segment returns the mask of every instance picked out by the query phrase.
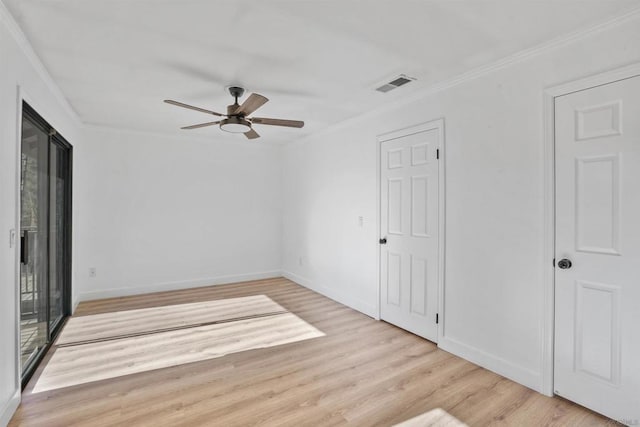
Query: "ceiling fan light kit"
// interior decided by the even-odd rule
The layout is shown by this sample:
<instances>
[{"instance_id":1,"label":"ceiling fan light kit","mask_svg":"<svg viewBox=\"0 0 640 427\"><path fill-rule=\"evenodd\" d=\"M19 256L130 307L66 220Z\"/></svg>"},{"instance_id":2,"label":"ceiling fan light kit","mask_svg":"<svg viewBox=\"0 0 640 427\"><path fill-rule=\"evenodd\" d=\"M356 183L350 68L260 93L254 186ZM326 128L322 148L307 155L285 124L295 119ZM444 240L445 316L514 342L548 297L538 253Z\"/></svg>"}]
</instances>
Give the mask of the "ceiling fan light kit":
<instances>
[{"instance_id":1,"label":"ceiling fan light kit","mask_svg":"<svg viewBox=\"0 0 640 427\"><path fill-rule=\"evenodd\" d=\"M248 132L251 128L251 123L245 119L241 117L233 117L233 116L226 119L221 120L219 126L222 130L227 132L234 133L243 133Z\"/></svg>"},{"instance_id":2,"label":"ceiling fan light kit","mask_svg":"<svg viewBox=\"0 0 640 427\"><path fill-rule=\"evenodd\" d=\"M304 126L304 122L293 120L262 118L253 118L247 117L267 102L267 98L253 92L240 106L237 99L244 94L244 88L233 86L228 88L231 96L235 98L235 103L227 106L227 114L223 114L213 111L193 106L172 100L166 100L163 102L173 105L220 117L227 117L221 120L182 127L182 129L193 129L215 125L219 125L220 129L226 132L233 133L242 133L249 139L254 139L260 136L252 127L253 124L301 128Z\"/></svg>"}]
</instances>

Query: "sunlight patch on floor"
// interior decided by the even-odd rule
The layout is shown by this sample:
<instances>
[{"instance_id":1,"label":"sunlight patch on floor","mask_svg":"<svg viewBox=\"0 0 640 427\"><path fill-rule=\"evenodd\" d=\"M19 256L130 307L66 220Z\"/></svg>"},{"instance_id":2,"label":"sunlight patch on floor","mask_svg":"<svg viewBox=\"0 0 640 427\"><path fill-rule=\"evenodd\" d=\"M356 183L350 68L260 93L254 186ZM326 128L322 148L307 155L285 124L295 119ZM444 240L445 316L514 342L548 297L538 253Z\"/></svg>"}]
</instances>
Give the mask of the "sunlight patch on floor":
<instances>
[{"instance_id":1,"label":"sunlight patch on floor","mask_svg":"<svg viewBox=\"0 0 640 427\"><path fill-rule=\"evenodd\" d=\"M221 320L214 323L186 326L168 330L157 319L157 312L149 312L154 321L147 324L156 330L159 326L161 331L131 336L121 336L123 331L116 328L111 329L111 335L102 341L57 347L38 379L33 391L35 393L159 369L221 357L228 354L280 345L325 336L322 332L290 312L263 313L257 312L256 317L237 319L247 315L247 310L242 309L236 313L228 312L229 320ZM184 311L194 307L190 304L182 304ZM137 317L138 324L146 324L143 318ZM123 329L130 332L131 328L125 322ZM172 306L172 313L179 311L179 306ZM261 296L275 304L267 296ZM263 303L263 308L272 306ZM126 316L132 313L121 312Z\"/></svg>"},{"instance_id":2,"label":"sunlight patch on floor","mask_svg":"<svg viewBox=\"0 0 640 427\"><path fill-rule=\"evenodd\" d=\"M436 408L411 419L395 425L394 427L468 427L467 425L440 408Z\"/></svg>"},{"instance_id":3,"label":"sunlight patch on floor","mask_svg":"<svg viewBox=\"0 0 640 427\"><path fill-rule=\"evenodd\" d=\"M265 295L256 295L245 297L233 298L146 308L73 317L69 319L55 344L59 346L95 341L99 341L104 339L157 332L191 326L198 326L218 322L288 311Z\"/></svg>"}]
</instances>

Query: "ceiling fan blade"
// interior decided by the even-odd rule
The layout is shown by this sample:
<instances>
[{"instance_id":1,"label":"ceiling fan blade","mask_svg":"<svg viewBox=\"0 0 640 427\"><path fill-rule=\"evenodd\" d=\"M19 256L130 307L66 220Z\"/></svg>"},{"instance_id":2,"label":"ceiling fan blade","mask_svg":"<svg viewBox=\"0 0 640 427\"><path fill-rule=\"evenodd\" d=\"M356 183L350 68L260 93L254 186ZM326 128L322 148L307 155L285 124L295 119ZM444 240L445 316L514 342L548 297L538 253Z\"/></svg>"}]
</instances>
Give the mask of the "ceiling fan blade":
<instances>
[{"instance_id":1,"label":"ceiling fan blade","mask_svg":"<svg viewBox=\"0 0 640 427\"><path fill-rule=\"evenodd\" d=\"M253 93L243 102L243 104L238 107L234 113L237 114L242 114L246 116L252 113L265 104L268 100L267 98L261 95Z\"/></svg>"},{"instance_id":2,"label":"ceiling fan blade","mask_svg":"<svg viewBox=\"0 0 640 427\"><path fill-rule=\"evenodd\" d=\"M255 124L271 125L288 127L301 128L305 125L303 121L291 120L264 118L252 117L254 118L250 118L251 122Z\"/></svg>"},{"instance_id":3,"label":"ceiling fan blade","mask_svg":"<svg viewBox=\"0 0 640 427\"><path fill-rule=\"evenodd\" d=\"M176 101L172 100L164 100L164 102L173 105L193 110L198 111L209 114L222 117L225 115L216 112L198 107L193 106Z\"/></svg>"},{"instance_id":4,"label":"ceiling fan blade","mask_svg":"<svg viewBox=\"0 0 640 427\"><path fill-rule=\"evenodd\" d=\"M210 122L199 124L182 127L180 128L183 129L193 129L210 126L215 125L220 123L220 121L213 121L215 122Z\"/></svg>"},{"instance_id":5,"label":"ceiling fan blade","mask_svg":"<svg viewBox=\"0 0 640 427\"><path fill-rule=\"evenodd\" d=\"M253 129L252 129L248 131L243 134L249 139L255 139L260 137L260 135Z\"/></svg>"}]
</instances>

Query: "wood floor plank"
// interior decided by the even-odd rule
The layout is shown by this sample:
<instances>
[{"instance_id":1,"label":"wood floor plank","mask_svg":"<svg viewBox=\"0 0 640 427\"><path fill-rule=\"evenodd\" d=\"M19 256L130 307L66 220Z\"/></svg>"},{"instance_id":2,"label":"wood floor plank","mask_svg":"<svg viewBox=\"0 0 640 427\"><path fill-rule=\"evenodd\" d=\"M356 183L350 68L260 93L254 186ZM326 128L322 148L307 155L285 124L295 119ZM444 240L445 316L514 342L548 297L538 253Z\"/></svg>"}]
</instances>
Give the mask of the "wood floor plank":
<instances>
[{"instance_id":1,"label":"wood floor plank","mask_svg":"<svg viewBox=\"0 0 640 427\"><path fill-rule=\"evenodd\" d=\"M191 303L186 303L154 307L134 309L73 317L68 320L55 344L59 346L92 341L97 341L108 338L127 336L157 331L198 325L286 311L283 307L264 295L255 295L236 298L229 298Z\"/></svg>"},{"instance_id":2,"label":"wood floor plank","mask_svg":"<svg viewBox=\"0 0 640 427\"><path fill-rule=\"evenodd\" d=\"M10 425L39 426L228 426L391 426L439 408L447 414L470 426L611 426L612 421L561 398L549 398L439 349L432 343L388 324L377 321L282 278L81 303L77 315L92 314L257 295L265 295L327 335L321 338L231 354L218 358L133 374L34 394L33 385L43 370L42 365L25 391L22 402ZM54 351L49 352L44 363L48 363Z\"/></svg>"},{"instance_id":3,"label":"wood floor plank","mask_svg":"<svg viewBox=\"0 0 640 427\"><path fill-rule=\"evenodd\" d=\"M290 313L282 313L276 315L208 325L132 337L121 338L105 341L57 348L34 387L33 393L56 389L148 371L176 366L219 357L238 352L280 345L325 336L322 332Z\"/></svg>"}]
</instances>

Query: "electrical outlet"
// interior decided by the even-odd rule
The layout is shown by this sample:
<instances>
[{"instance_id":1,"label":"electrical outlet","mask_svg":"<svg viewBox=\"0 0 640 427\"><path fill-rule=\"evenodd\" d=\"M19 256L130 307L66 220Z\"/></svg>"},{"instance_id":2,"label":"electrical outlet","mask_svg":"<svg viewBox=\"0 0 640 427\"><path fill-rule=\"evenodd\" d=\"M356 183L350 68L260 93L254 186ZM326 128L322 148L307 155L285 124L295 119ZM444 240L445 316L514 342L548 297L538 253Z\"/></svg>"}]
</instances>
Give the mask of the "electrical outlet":
<instances>
[{"instance_id":1,"label":"electrical outlet","mask_svg":"<svg viewBox=\"0 0 640 427\"><path fill-rule=\"evenodd\" d=\"M96 277L97 271L96 273L96 268L94 267L90 268L89 269L89 277L93 278Z\"/></svg>"}]
</instances>

